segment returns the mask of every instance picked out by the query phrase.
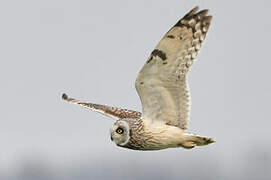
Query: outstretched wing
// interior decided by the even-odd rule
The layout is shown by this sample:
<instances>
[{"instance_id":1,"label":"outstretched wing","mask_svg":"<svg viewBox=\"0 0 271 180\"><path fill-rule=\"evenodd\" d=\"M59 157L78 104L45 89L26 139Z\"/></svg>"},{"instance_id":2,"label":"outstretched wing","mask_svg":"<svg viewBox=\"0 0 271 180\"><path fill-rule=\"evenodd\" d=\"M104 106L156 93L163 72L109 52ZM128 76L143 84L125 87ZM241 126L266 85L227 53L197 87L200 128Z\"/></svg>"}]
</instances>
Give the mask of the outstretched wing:
<instances>
[{"instance_id":1,"label":"outstretched wing","mask_svg":"<svg viewBox=\"0 0 271 180\"><path fill-rule=\"evenodd\" d=\"M124 109L108 106L96 104L91 103L87 103L71 98L69 98L66 94L62 94L62 99L67 101L71 103L80 105L84 107L100 113L102 114L110 117L117 120L125 118L139 118L141 117L141 113L136 111Z\"/></svg>"},{"instance_id":2,"label":"outstretched wing","mask_svg":"<svg viewBox=\"0 0 271 180\"><path fill-rule=\"evenodd\" d=\"M195 7L172 27L165 35L152 52L144 66L139 73L136 82L136 88L141 100L143 111L143 120L147 123L151 123L159 121L170 125L177 126L183 129L187 129L190 109L190 97L187 82L187 74L197 55L204 39L209 28L212 17L211 16L207 16L208 10L204 10L197 12L199 7Z\"/></svg>"}]
</instances>

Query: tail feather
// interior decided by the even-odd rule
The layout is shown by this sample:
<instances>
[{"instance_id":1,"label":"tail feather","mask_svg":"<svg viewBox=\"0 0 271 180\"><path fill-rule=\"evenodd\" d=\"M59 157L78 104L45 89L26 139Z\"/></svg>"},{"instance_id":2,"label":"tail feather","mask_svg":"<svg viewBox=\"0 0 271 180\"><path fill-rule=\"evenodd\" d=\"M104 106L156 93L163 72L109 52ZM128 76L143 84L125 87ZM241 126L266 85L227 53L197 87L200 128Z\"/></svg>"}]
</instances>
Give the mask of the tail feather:
<instances>
[{"instance_id":1,"label":"tail feather","mask_svg":"<svg viewBox=\"0 0 271 180\"><path fill-rule=\"evenodd\" d=\"M212 138L197 136L195 136L196 141L194 142L198 145L196 146L202 146L210 144L215 142L216 141Z\"/></svg>"}]
</instances>

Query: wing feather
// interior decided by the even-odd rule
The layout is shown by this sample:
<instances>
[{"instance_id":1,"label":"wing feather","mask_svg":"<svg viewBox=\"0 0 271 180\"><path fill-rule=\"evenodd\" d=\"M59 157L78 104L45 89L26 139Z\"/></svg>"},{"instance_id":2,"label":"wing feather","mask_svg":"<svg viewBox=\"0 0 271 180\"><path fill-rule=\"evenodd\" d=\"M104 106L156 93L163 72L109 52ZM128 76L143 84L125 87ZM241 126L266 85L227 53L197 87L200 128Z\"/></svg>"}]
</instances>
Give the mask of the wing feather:
<instances>
[{"instance_id":1,"label":"wing feather","mask_svg":"<svg viewBox=\"0 0 271 180\"><path fill-rule=\"evenodd\" d=\"M69 98L66 94L62 94L62 99L74 104L77 104L88 109L90 109L117 120L125 118L136 118L136 119L141 117L141 113L136 111L114 107L103 105L90 103L86 103L72 98Z\"/></svg>"},{"instance_id":2,"label":"wing feather","mask_svg":"<svg viewBox=\"0 0 271 180\"><path fill-rule=\"evenodd\" d=\"M174 25L165 35L152 52L150 56L138 75L136 82L136 88L141 100L143 112L143 120L147 123L151 123L161 121L162 123L166 123L170 125L177 126L183 129L187 129L190 109L190 96L187 81L187 73L192 65L199 51L201 45L209 28L212 17L211 16L207 16L208 10L204 10L197 12L199 7L195 7Z\"/></svg>"}]
</instances>

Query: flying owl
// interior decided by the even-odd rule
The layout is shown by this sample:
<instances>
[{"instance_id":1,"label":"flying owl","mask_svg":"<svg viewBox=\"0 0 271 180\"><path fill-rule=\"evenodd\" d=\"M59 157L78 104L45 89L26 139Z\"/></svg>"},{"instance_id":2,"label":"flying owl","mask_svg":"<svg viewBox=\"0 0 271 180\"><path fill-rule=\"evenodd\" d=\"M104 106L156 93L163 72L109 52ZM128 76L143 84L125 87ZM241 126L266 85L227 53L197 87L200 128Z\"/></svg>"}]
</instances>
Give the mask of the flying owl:
<instances>
[{"instance_id":1,"label":"flying owl","mask_svg":"<svg viewBox=\"0 0 271 180\"><path fill-rule=\"evenodd\" d=\"M74 103L108 116L116 120L111 130L111 140L118 146L135 150L160 150L160 149L181 147L189 149L198 146L206 145L215 142L213 138L204 137L187 132L190 109L190 95L187 80L187 75L194 61L205 38L211 22L212 16L207 15L208 10L202 10L198 12L199 7L195 7L174 25L165 35L152 52L138 75L135 85L142 104L142 113L136 111L118 108L109 106L83 102L69 97L65 94L61 95L63 99L69 102Z\"/></svg>"}]
</instances>

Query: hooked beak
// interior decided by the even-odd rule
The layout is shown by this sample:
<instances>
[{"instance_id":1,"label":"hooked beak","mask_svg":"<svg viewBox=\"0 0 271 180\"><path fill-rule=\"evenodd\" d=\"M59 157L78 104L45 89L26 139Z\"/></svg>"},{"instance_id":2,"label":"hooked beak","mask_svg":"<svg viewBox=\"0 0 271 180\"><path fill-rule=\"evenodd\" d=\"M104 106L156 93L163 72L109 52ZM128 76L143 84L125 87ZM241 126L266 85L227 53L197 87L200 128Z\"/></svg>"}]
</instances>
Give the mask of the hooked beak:
<instances>
[{"instance_id":1,"label":"hooked beak","mask_svg":"<svg viewBox=\"0 0 271 180\"><path fill-rule=\"evenodd\" d=\"M111 141L113 141L112 134L110 137Z\"/></svg>"}]
</instances>

